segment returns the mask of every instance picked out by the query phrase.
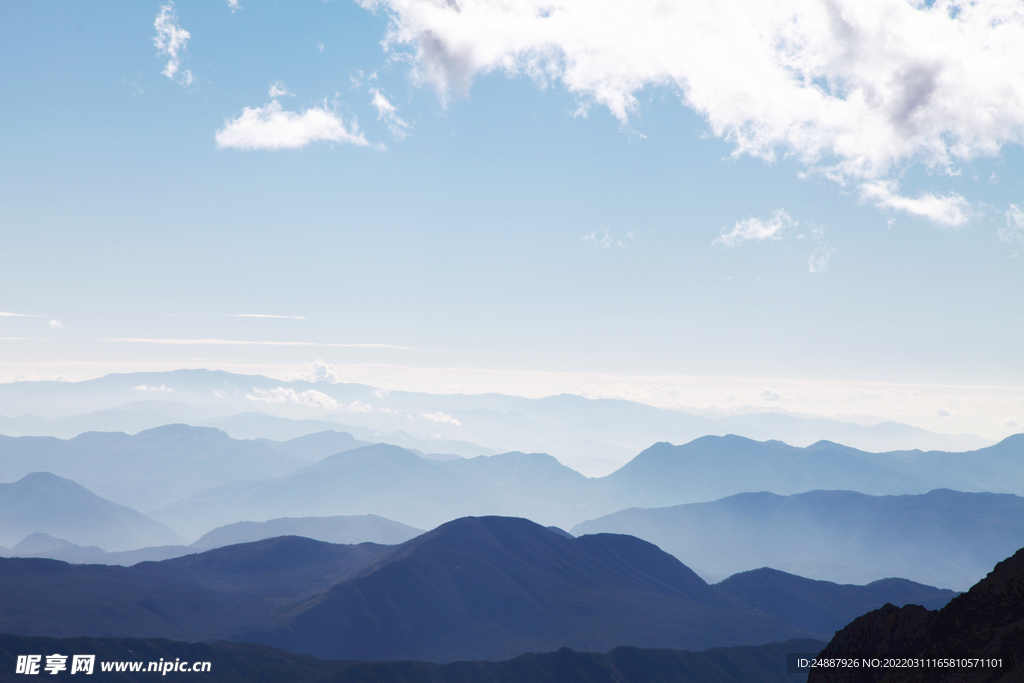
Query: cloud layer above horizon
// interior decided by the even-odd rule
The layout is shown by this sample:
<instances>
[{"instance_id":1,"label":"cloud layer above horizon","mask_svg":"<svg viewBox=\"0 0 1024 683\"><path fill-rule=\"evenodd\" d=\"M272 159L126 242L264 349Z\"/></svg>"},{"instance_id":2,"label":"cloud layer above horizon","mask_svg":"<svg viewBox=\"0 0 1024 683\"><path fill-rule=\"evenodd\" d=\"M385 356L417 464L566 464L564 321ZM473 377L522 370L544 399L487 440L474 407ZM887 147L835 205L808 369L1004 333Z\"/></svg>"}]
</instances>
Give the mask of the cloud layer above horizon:
<instances>
[{"instance_id":1,"label":"cloud layer above horizon","mask_svg":"<svg viewBox=\"0 0 1024 683\"><path fill-rule=\"evenodd\" d=\"M915 198L899 195L899 174L918 162L934 173L953 174L964 161L998 153L1004 145L1024 141L1024 4L1013 0L909 2L905 0L772 0L690 3L679 0L459 0L359 0L368 9L384 8L393 19L384 45L389 49L409 45L415 52L414 77L436 89L442 98L467 91L475 77L491 72L529 76L543 86L559 81L580 98L582 115L595 103L606 107L626 126L639 111L639 95L646 87L668 87L706 119L714 134L732 142L734 152L772 160L781 155L797 158L810 171L854 188L867 201L954 227L971 216L969 203L960 195L924 193Z\"/></svg>"}]
</instances>

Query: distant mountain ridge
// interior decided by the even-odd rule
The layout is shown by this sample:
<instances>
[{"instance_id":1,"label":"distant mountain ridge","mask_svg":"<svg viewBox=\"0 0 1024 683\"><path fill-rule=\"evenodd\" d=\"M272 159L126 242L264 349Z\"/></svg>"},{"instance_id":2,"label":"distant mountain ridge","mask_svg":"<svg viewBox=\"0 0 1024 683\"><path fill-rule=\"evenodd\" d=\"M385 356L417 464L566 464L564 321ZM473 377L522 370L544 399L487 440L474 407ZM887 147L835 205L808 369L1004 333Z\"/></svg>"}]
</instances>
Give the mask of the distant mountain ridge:
<instances>
[{"instance_id":1,"label":"distant mountain ridge","mask_svg":"<svg viewBox=\"0 0 1024 683\"><path fill-rule=\"evenodd\" d=\"M385 545L397 545L424 533L424 531L375 515L289 518L272 519L265 522L241 522L214 529L190 545L195 552L282 536L300 536L323 542L335 544L355 544L367 542Z\"/></svg>"},{"instance_id":2,"label":"distant mountain ridge","mask_svg":"<svg viewBox=\"0 0 1024 683\"><path fill-rule=\"evenodd\" d=\"M938 489L922 495L872 496L851 491L814 491L786 496L763 492L737 494L716 501L650 509L627 509L574 526L574 534L606 532L632 534L658 545L707 578L715 579L760 566L769 566L804 576L848 583L861 583L897 575L925 583L964 590L979 579L996 560L1024 544L1024 498L1010 494L974 493Z\"/></svg>"},{"instance_id":3,"label":"distant mountain ridge","mask_svg":"<svg viewBox=\"0 0 1024 683\"><path fill-rule=\"evenodd\" d=\"M752 489L787 495L821 489L854 489L871 495L920 494L939 487L958 486L974 490L1024 491L1024 436L1013 436L994 446L965 454L904 452L873 454L825 442L805 449L731 436L702 438L681 446L656 444L610 475L589 480L546 454L510 453L442 462L426 460L403 448L382 444L351 449L284 476L220 486L147 512L185 534L200 534L209 528L247 519L259 521L279 516L327 516L372 513L419 528L428 528L465 515L506 515L527 517L546 525L566 527L629 507L647 508L715 500Z\"/></svg>"},{"instance_id":4,"label":"distant mountain ridge","mask_svg":"<svg viewBox=\"0 0 1024 683\"><path fill-rule=\"evenodd\" d=\"M98 546L110 550L127 550L148 545L172 545L181 543L182 539L166 526L130 508L113 503L100 497L73 481L45 472L36 472L24 476L14 483L0 485L0 545L12 546L20 542L29 534L40 532L86 546Z\"/></svg>"},{"instance_id":5,"label":"distant mountain ridge","mask_svg":"<svg viewBox=\"0 0 1024 683\"><path fill-rule=\"evenodd\" d=\"M171 372L112 375L82 382L27 382L0 384L0 415L21 416L0 418L0 433L73 436L85 430L136 431L174 422L221 427L236 437L286 439L328 429L348 431L360 439L387 442L428 452L453 453L467 457L504 451L547 452L593 476L601 476L656 441L685 443L704 435L740 434L753 439L780 439L800 446L826 439L873 451L915 448L960 451L979 448L992 442L972 435L937 434L911 426L885 422L869 425L769 412L712 418L616 399L589 399L568 394L535 399L495 394L445 395L383 390L359 384L276 380L271 378L205 370L180 370ZM311 407L298 400L273 403L260 400L261 392L293 391L296 396L312 391L326 399ZM258 410L268 414L263 421L238 416ZM163 399L145 408L139 401L156 396ZM486 446L485 450L463 450L466 443ZM409 433L409 441L393 438L400 430Z\"/></svg>"}]
</instances>

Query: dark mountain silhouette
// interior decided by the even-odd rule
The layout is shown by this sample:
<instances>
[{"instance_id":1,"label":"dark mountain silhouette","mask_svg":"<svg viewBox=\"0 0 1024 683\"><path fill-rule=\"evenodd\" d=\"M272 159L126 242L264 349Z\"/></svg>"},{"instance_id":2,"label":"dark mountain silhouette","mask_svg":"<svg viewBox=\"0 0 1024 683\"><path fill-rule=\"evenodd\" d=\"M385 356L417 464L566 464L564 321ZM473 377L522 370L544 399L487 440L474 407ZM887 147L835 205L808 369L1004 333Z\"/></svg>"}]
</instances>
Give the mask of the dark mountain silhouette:
<instances>
[{"instance_id":1,"label":"dark mountain silhouette","mask_svg":"<svg viewBox=\"0 0 1024 683\"><path fill-rule=\"evenodd\" d=\"M814 670L809 676L808 683L865 683L872 682L899 683L925 681L938 683L1009 682L1024 679L1024 548L997 565L987 577L936 612L914 605L899 608L890 604L859 617L835 635L820 656L839 657L864 653L876 655L893 654L938 658L966 655L987 658L1002 658L1008 670L996 671L990 668L923 669L837 671Z\"/></svg>"},{"instance_id":2,"label":"dark mountain silhouette","mask_svg":"<svg viewBox=\"0 0 1024 683\"><path fill-rule=\"evenodd\" d=\"M1024 498L1009 494L973 493L937 490L921 495L873 496L847 491L816 491L788 496L765 493L745 493L710 502L651 509L628 509L577 525L571 531L576 534L604 532L631 534L649 541L671 553L706 578L713 579L757 567L768 566L805 576L848 583L860 583L896 575L924 583L964 590L979 579L998 560L1024 544Z\"/></svg>"},{"instance_id":3,"label":"dark mountain silhouette","mask_svg":"<svg viewBox=\"0 0 1024 683\"><path fill-rule=\"evenodd\" d=\"M24 476L14 483L0 485L0 545L11 546L21 541L29 534L44 533L82 545L95 545L107 550L123 550L152 545L180 544L182 539L164 525L134 510L101 498L73 481L45 472L36 472Z\"/></svg>"},{"instance_id":4,"label":"dark mountain silhouette","mask_svg":"<svg viewBox=\"0 0 1024 683\"><path fill-rule=\"evenodd\" d=\"M892 603L899 605L916 604L932 609L941 608L957 595L955 591L940 589L899 578L884 579L865 585L845 585L809 579L768 568L763 568L733 575L713 587L738 599L755 610L775 617L813 633L833 633L858 616L881 604Z\"/></svg>"},{"instance_id":5,"label":"dark mountain silhouette","mask_svg":"<svg viewBox=\"0 0 1024 683\"><path fill-rule=\"evenodd\" d=\"M25 679L14 674L17 655L59 652L95 654L97 672L103 662L185 662L211 662L210 673L168 673L166 679L226 683L250 683L254 681L300 683L473 683L647 683L659 682L688 683L790 683L794 677L785 673L786 652L819 650L824 641L803 639L757 646L714 648L701 652L618 647L605 654L577 652L567 648L544 654L530 653L503 662L469 661L440 664L406 661L370 662L321 660L259 645L221 642L208 644L156 640L96 638L61 639L0 635L0 682ZM155 673L93 675L98 681L139 682L152 681ZM73 682L82 677L64 671L47 679Z\"/></svg>"},{"instance_id":6,"label":"dark mountain silhouette","mask_svg":"<svg viewBox=\"0 0 1024 683\"><path fill-rule=\"evenodd\" d=\"M325 658L458 660L502 658L529 651L549 651L564 647L601 652L618 645L693 649L769 642L792 635L828 637L852 609L878 607L883 599L903 601L942 594L935 589L899 582L889 588L814 585L812 595L828 598L820 608L802 594L800 577L774 576L758 585L742 576L722 587L708 585L679 561L650 544L629 536L602 534L575 538L521 519L490 517L459 519L398 546L329 544L297 537L283 537L216 549L160 562L143 562L132 567L79 565L41 559L0 559L0 631L47 636L160 637L192 641L232 640L256 642Z\"/></svg>"},{"instance_id":7,"label":"dark mountain silhouette","mask_svg":"<svg viewBox=\"0 0 1024 683\"><path fill-rule=\"evenodd\" d=\"M277 623L277 612L332 586L387 555L395 547L366 544L350 546L328 544L296 537L284 537L194 554L160 562L145 562L129 567L97 565L73 565L50 559L8 558L0 561L0 632L69 637L84 635L164 637L190 641L219 639L242 628Z\"/></svg>"},{"instance_id":8,"label":"dark mountain silhouette","mask_svg":"<svg viewBox=\"0 0 1024 683\"><path fill-rule=\"evenodd\" d=\"M424 531L375 515L286 518L271 519L265 522L241 522L217 528L207 533L191 545L192 551L201 551L231 545L250 542L287 535L300 536L333 544L356 544L366 542L388 545L397 545L420 535Z\"/></svg>"},{"instance_id":9,"label":"dark mountain silhouette","mask_svg":"<svg viewBox=\"0 0 1024 683\"><path fill-rule=\"evenodd\" d=\"M240 634L239 638L328 658L423 659L431 661L501 658L527 651L543 651L562 646L594 650L607 649L613 643L642 646L702 648L729 644L755 644L775 636L800 635L792 626L753 614L736 601L718 593L678 561L648 543L627 536L601 535L570 539L523 519L487 517L459 519L412 540L374 568L309 600L286 614L286 625L269 632Z\"/></svg>"}]
</instances>

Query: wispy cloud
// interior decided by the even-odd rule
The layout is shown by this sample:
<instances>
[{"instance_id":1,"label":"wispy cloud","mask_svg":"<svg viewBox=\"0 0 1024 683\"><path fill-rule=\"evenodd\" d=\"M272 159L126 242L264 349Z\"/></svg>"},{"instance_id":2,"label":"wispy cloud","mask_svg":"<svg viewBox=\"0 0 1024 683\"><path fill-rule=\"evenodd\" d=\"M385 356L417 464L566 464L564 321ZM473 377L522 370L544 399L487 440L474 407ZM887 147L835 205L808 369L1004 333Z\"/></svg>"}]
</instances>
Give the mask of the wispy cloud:
<instances>
[{"instance_id":1,"label":"wispy cloud","mask_svg":"<svg viewBox=\"0 0 1024 683\"><path fill-rule=\"evenodd\" d=\"M163 384L157 386L143 385L132 386L131 390L134 391L146 393L156 392L161 393L174 393L173 388L170 388Z\"/></svg>"},{"instance_id":2,"label":"wispy cloud","mask_svg":"<svg viewBox=\"0 0 1024 683\"><path fill-rule=\"evenodd\" d=\"M953 227L959 226L967 222L971 214L969 204L965 198L955 193L942 196L938 196L928 192L922 194L917 198L910 198L899 195L897 182L889 180L878 180L861 184L859 189L862 197L872 201L880 207L896 209L920 217L926 218L936 223Z\"/></svg>"},{"instance_id":3,"label":"wispy cloud","mask_svg":"<svg viewBox=\"0 0 1024 683\"><path fill-rule=\"evenodd\" d=\"M226 0L227 4L231 11L233 13L242 8L238 0Z\"/></svg>"},{"instance_id":4,"label":"wispy cloud","mask_svg":"<svg viewBox=\"0 0 1024 683\"><path fill-rule=\"evenodd\" d=\"M402 350L413 350L413 347L384 344L362 343L347 344L292 341L264 341L242 340L230 340L210 338L204 339L169 339L147 338L111 338L102 341L113 343L138 343L172 345L183 345L187 346L196 345L263 346L294 346L385 349Z\"/></svg>"},{"instance_id":5,"label":"wispy cloud","mask_svg":"<svg viewBox=\"0 0 1024 683\"><path fill-rule=\"evenodd\" d=\"M435 423L450 424L456 426L461 426L461 422L452 416L439 411L422 411L418 414L424 418Z\"/></svg>"},{"instance_id":6,"label":"wispy cloud","mask_svg":"<svg viewBox=\"0 0 1024 683\"><path fill-rule=\"evenodd\" d=\"M330 410L335 410L339 409L339 404L335 399L324 393L314 390L299 392L291 388L279 387L272 389L254 388L251 392L246 394L246 398L252 401L272 403L286 403Z\"/></svg>"},{"instance_id":7,"label":"wispy cloud","mask_svg":"<svg viewBox=\"0 0 1024 683\"><path fill-rule=\"evenodd\" d=\"M271 85L268 91L268 95L272 98L287 96L294 96L284 85L280 80Z\"/></svg>"},{"instance_id":8,"label":"wispy cloud","mask_svg":"<svg viewBox=\"0 0 1024 683\"><path fill-rule=\"evenodd\" d=\"M48 326L52 329L63 329L64 326L61 320L57 319L51 319Z\"/></svg>"},{"instance_id":9,"label":"wispy cloud","mask_svg":"<svg viewBox=\"0 0 1024 683\"><path fill-rule=\"evenodd\" d=\"M181 53L185 51L191 34L179 26L173 2L162 6L154 22L154 26L157 32L154 42L160 56L165 56L169 59L161 73L169 78L174 79L179 71L181 59ZM190 70L186 70L179 76L179 82L186 86L190 86L194 79Z\"/></svg>"},{"instance_id":10,"label":"wispy cloud","mask_svg":"<svg viewBox=\"0 0 1024 683\"><path fill-rule=\"evenodd\" d=\"M999 229L998 234L1000 241L1008 247L1014 256L1018 255L1024 247L1024 212L1016 204L1011 204L1007 212L1005 212L1006 226Z\"/></svg>"},{"instance_id":11,"label":"wispy cloud","mask_svg":"<svg viewBox=\"0 0 1024 683\"><path fill-rule=\"evenodd\" d=\"M407 137L411 125L397 115L397 109L385 96L378 88L371 88L369 92L373 95L371 103L378 111L378 120L383 120L394 138L400 141Z\"/></svg>"},{"instance_id":12,"label":"wispy cloud","mask_svg":"<svg viewBox=\"0 0 1024 683\"><path fill-rule=\"evenodd\" d=\"M532 77L541 86L558 81L578 96L582 111L593 103L603 105L624 123L640 112L638 94L646 88L663 86L681 94L682 103L704 117L713 133L731 142L735 154L774 160L781 154L797 159L808 170L850 185L894 178L911 162L945 174L975 157L996 155L1004 145L1020 143L1024 126L1024 15L1017 1L899 0L750 0L696 3L674 0L635 3L622 0L512 0L358 0L367 9L386 8L393 22L385 43L388 49L411 46L414 78L435 88L443 100L450 92L467 91L476 76L495 72ZM908 199L891 196L886 205L950 225L967 215L967 205L955 196Z\"/></svg>"},{"instance_id":13,"label":"wispy cloud","mask_svg":"<svg viewBox=\"0 0 1024 683\"><path fill-rule=\"evenodd\" d=\"M263 314L227 314L227 317L254 318L288 319L296 319L303 320L308 319L304 316L291 316L285 315Z\"/></svg>"},{"instance_id":14,"label":"wispy cloud","mask_svg":"<svg viewBox=\"0 0 1024 683\"><path fill-rule=\"evenodd\" d=\"M798 226L798 222L791 218L785 210L779 209L773 213L771 218L767 221L752 217L741 221L737 221L731 231L727 232L723 229L722 234L712 242L713 245L720 243L728 247L734 247L747 241L780 240L787 229Z\"/></svg>"},{"instance_id":15,"label":"wispy cloud","mask_svg":"<svg viewBox=\"0 0 1024 683\"><path fill-rule=\"evenodd\" d=\"M10 312L0 312L0 317L19 317L32 318L36 318L43 317L36 315L22 314Z\"/></svg>"},{"instance_id":16,"label":"wispy cloud","mask_svg":"<svg viewBox=\"0 0 1024 683\"><path fill-rule=\"evenodd\" d=\"M341 375L334 366L320 359L318 359L311 364L307 366L303 370L289 373L284 377L285 381L299 381L318 382L322 381L332 383L337 383L343 380Z\"/></svg>"},{"instance_id":17,"label":"wispy cloud","mask_svg":"<svg viewBox=\"0 0 1024 683\"><path fill-rule=\"evenodd\" d=\"M240 116L225 123L224 127L216 133L215 137L218 147L248 150L266 150L299 149L319 140L365 146L369 145L354 120L348 128L339 115L328 109L326 105L310 108L300 113L283 110L279 102L275 100L263 107L245 108Z\"/></svg>"}]
</instances>

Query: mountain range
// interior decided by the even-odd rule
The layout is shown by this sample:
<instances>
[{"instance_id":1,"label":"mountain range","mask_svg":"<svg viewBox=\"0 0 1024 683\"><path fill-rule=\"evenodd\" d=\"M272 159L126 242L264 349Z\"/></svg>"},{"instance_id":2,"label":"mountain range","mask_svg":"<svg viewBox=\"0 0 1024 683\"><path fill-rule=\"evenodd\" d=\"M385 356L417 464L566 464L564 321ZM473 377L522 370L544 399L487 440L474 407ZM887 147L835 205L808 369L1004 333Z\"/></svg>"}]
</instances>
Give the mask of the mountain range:
<instances>
[{"instance_id":1,"label":"mountain range","mask_svg":"<svg viewBox=\"0 0 1024 683\"><path fill-rule=\"evenodd\" d=\"M222 428L234 437L283 439L331 429L350 432L357 438L439 453L452 453L468 457L505 451L546 452L591 476L604 476L650 444L662 441L684 443L705 435L739 434L754 439L779 439L804 446L825 439L873 451L919 448L958 451L980 448L992 442L970 435L937 434L906 425L865 418L858 422L843 422L754 409L746 414L711 417L681 410L662 409L630 401L564 395L533 399L496 394L442 395L383 390L360 384L280 380L208 370L179 370L174 372L118 374L81 382L16 382L0 385L0 425L0 434L73 436L85 431L138 431L175 422Z\"/></svg>"},{"instance_id":2,"label":"mountain range","mask_svg":"<svg viewBox=\"0 0 1024 683\"><path fill-rule=\"evenodd\" d=\"M682 446L656 444L610 475L595 479L587 478L545 454L508 453L447 461L426 460L407 450L384 444L360 447L332 455L312 465L278 477L222 485L145 512L184 534L195 536L213 527L245 520L261 521L276 516L327 516L372 513L419 528L429 528L465 515L507 515L528 517L543 524L569 528L583 521L631 507L653 507L714 500L753 489L787 495L817 489L855 489L872 495L922 494L934 488L956 486L970 491L1024 492L1024 436L1012 436L994 446L965 454L904 452L873 454L826 442L803 448L730 436L701 438Z\"/></svg>"},{"instance_id":3,"label":"mountain range","mask_svg":"<svg viewBox=\"0 0 1024 683\"><path fill-rule=\"evenodd\" d=\"M818 586L818 593L830 595L828 609L817 614L812 602L786 614L771 606L784 603L795 579L778 578L758 587L741 578L723 587L708 585L682 563L647 542L628 536L603 534L572 538L523 519L490 517L458 519L400 545L333 545L296 537L284 537L226 547L161 562L144 562L133 567L74 565L48 559L0 558L0 632L55 637L160 637L192 641L232 640L254 642L330 659L412 659L435 661L508 658L524 652L552 651L565 646L578 650L605 651L621 645L686 649L760 644L793 637L829 637L851 610L877 606L880 599L926 599L938 602L952 594L908 583L888 589Z\"/></svg>"}]
</instances>

